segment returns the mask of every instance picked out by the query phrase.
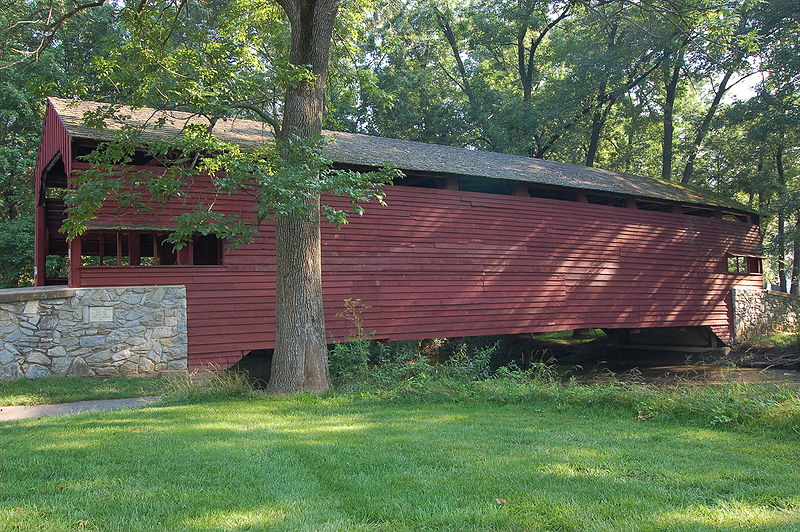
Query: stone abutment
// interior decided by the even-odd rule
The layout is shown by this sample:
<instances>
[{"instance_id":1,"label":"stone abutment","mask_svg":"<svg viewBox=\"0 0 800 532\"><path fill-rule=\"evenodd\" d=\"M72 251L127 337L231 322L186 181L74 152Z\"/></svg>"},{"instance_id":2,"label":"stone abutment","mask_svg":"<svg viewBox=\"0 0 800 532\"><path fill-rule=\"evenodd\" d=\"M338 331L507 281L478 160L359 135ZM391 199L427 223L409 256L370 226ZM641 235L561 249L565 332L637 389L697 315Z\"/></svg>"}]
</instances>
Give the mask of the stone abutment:
<instances>
[{"instance_id":1,"label":"stone abutment","mask_svg":"<svg viewBox=\"0 0 800 532\"><path fill-rule=\"evenodd\" d=\"M115 376L157 376L187 372L187 347L186 292L184 286L142 286L134 287L90 288L43 287L0 290L0 379L36 378L54 375L110 377Z\"/></svg>"}]
</instances>

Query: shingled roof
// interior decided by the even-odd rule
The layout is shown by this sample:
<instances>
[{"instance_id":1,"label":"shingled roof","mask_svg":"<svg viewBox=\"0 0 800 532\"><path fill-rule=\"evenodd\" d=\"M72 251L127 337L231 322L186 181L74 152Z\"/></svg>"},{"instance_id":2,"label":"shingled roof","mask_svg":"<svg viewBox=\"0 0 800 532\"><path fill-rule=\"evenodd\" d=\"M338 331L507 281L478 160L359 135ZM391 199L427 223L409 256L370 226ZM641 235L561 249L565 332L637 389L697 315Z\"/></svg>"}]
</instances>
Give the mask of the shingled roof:
<instances>
[{"instance_id":1,"label":"shingled roof","mask_svg":"<svg viewBox=\"0 0 800 532\"><path fill-rule=\"evenodd\" d=\"M403 170L504 179L638 196L642 197L749 210L737 203L714 195L675 183L636 175L552 161L492 152L343 132L324 131L334 139L324 147L325 155L336 164L378 167L388 162ZM124 121L107 121L105 130L85 127L85 114L109 105L104 103L50 98L51 102L69 133L75 138L99 140L111 140L122 125L147 126L162 117L165 121L163 128L143 128L143 140L166 139L178 135L188 122L208 123L205 119L191 113L119 106L119 115L125 115ZM213 132L219 139L250 148L274 140L270 125L257 121L241 119L227 119L216 122Z\"/></svg>"}]
</instances>

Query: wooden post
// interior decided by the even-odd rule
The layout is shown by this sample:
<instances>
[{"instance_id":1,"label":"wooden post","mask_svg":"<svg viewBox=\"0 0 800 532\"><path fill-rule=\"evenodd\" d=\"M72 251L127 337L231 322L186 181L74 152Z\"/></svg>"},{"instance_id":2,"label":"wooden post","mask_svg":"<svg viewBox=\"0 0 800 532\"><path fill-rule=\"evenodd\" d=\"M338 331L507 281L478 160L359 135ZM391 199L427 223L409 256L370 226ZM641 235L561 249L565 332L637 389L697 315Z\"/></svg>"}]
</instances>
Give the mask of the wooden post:
<instances>
[{"instance_id":1,"label":"wooden post","mask_svg":"<svg viewBox=\"0 0 800 532\"><path fill-rule=\"evenodd\" d=\"M128 240L129 260L129 264L133 266L135 265L137 266L141 264L141 255L140 238L138 233L128 232Z\"/></svg>"},{"instance_id":2,"label":"wooden post","mask_svg":"<svg viewBox=\"0 0 800 532\"><path fill-rule=\"evenodd\" d=\"M121 243L122 245L121 232L117 230L116 235L116 256L117 266L122 266L122 250Z\"/></svg>"},{"instance_id":3,"label":"wooden post","mask_svg":"<svg viewBox=\"0 0 800 532\"><path fill-rule=\"evenodd\" d=\"M184 247L177 251L177 265L189 265L193 264L193 247L192 242Z\"/></svg>"},{"instance_id":4,"label":"wooden post","mask_svg":"<svg viewBox=\"0 0 800 532\"><path fill-rule=\"evenodd\" d=\"M99 258L99 265L104 265L105 245L105 233L101 232L99 234L99 244L98 248Z\"/></svg>"},{"instance_id":5,"label":"wooden post","mask_svg":"<svg viewBox=\"0 0 800 532\"><path fill-rule=\"evenodd\" d=\"M81 237L77 237L68 242L68 259L69 263L68 278L68 287L80 287L80 269L82 265L81 256L82 251L81 247Z\"/></svg>"},{"instance_id":6,"label":"wooden post","mask_svg":"<svg viewBox=\"0 0 800 532\"><path fill-rule=\"evenodd\" d=\"M46 284L46 259L48 243L48 234L46 226L46 216L45 207L40 199L35 209L35 227L34 262L34 277L36 286L42 286Z\"/></svg>"}]
</instances>

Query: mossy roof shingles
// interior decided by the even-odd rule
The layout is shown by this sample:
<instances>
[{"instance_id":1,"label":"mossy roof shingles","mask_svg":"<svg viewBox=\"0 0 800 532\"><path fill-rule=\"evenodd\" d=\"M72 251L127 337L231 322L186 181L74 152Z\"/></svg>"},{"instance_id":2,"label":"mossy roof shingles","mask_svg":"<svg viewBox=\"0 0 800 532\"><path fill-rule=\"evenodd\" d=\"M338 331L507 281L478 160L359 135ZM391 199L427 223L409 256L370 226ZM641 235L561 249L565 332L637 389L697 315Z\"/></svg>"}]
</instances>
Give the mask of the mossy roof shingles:
<instances>
[{"instance_id":1,"label":"mossy roof shingles","mask_svg":"<svg viewBox=\"0 0 800 532\"><path fill-rule=\"evenodd\" d=\"M378 166L388 162L403 170L504 179L638 196L650 198L727 207L743 210L750 210L735 202L703 191L675 183L636 175L540 159L456 147L343 132L325 131L334 139L323 148L326 156L334 162L345 165ZM119 114L126 116L124 121L107 120L105 130L85 126L85 113L95 111L110 104L51 98L52 103L66 128L73 137L100 140L112 140L115 131L125 124L141 126L155 123L158 118L165 118L165 124L157 129L144 128L143 140L169 138L178 135L188 122L207 122L204 118L186 112L157 110L149 108L133 109L119 106ZM274 139L270 126L261 122L242 119L224 119L217 122L213 131L221 140L252 148Z\"/></svg>"}]
</instances>

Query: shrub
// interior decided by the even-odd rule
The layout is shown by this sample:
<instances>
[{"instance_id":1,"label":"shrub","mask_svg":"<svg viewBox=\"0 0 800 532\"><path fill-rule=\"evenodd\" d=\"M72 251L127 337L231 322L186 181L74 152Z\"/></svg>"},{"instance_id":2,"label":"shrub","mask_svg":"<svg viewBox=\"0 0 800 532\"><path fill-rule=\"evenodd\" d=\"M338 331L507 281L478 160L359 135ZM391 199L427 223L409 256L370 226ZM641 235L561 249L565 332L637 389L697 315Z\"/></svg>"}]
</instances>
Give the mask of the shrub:
<instances>
[{"instance_id":1,"label":"shrub","mask_svg":"<svg viewBox=\"0 0 800 532\"><path fill-rule=\"evenodd\" d=\"M331 378L335 383L344 384L366 379L368 374L368 366L371 354L371 344L373 343L368 340L360 340L356 339L334 345L333 349L329 352L329 367Z\"/></svg>"},{"instance_id":2,"label":"shrub","mask_svg":"<svg viewBox=\"0 0 800 532\"><path fill-rule=\"evenodd\" d=\"M246 374L238 371L208 368L202 372L189 375L172 376L168 380L167 387L169 399L174 402L193 402L203 400L214 400L249 396L259 394Z\"/></svg>"}]
</instances>

